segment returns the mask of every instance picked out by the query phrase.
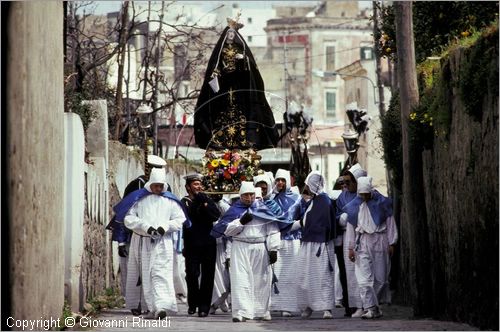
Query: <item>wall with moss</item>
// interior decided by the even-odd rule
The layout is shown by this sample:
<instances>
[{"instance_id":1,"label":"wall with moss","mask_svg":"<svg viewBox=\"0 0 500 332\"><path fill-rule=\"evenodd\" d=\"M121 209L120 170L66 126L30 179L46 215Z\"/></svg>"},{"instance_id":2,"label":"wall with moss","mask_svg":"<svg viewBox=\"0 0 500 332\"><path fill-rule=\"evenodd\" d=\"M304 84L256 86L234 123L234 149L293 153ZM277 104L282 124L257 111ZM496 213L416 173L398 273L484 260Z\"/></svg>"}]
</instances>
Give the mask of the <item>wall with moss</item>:
<instances>
[{"instance_id":1,"label":"wall with moss","mask_svg":"<svg viewBox=\"0 0 500 332\"><path fill-rule=\"evenodd\" d=\"M420 86L422 91L420 105L410 117L410 133L413 139L413 148L417 147L422 159L423 187L427 220L427 234L410 234L401 231L401 243L406 243L401 253L398 276L401 280L398 286L402 299L414 304L415 311L439 318L465 322L486 329L498 330L498 265L499 259L498 244L499 228L498 174L499 158L498 105L498 27L485 32L469 47L456 47L427 70L421 66ZM426 261L428 276L425 287L409 292L407 286L418 283L416 279L422 277L410 263L414 260L418 262ZM416 252L422 252L424 243L428 243L429 257L414 257ZM386 126L382 136L391 137L390 126ZM398 163L392 160L392 168L399 174ZM401 228L405 229L405 220L401 220ZM423 236L427 241L413 240ZM420 297L425 297L427 301L421 301ZM416 220L410 216L407 220Z\"/></svg>"},{"instance_id":2,"label":"wall with moss","mask_svg":"<svg viewBox=\"0 0 500 332\"><path fill-rule=\"evenodd\" d=\"M499 160L498 101L498 30L480 39L476 45L470 48L459 48L441 65L446 78L438 88L443 90L448 105L442 105L449 131L446 135L438 135L434 137L433 147L423 152L424 183L430 242L432 286L435 312L440 316L466 322L484 328L498 329L498 206L498 166Z\"/></svg>"}]
</instances>

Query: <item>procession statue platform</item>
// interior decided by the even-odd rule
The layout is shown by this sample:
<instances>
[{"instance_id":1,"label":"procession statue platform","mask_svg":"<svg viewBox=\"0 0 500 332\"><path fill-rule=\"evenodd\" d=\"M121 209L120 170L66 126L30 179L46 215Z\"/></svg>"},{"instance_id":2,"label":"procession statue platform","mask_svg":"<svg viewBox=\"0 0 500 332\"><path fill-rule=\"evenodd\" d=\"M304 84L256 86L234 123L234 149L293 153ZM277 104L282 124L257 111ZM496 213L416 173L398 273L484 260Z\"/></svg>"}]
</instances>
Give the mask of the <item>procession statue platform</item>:
<instances>
[{"instance_id":1,"label":"procession statue platform","mask_svg":"<svg viewBox=\"0 0 500 332\"><path fill-rule=\"evenodd\" d=\"M260 171L261 156L253 149L242 150L236 149L231 150L227 149L218 151L212 150L207 150L202 160L203 167L202 172L204 179L203 183L206 193L215 194L233 194L238 193L242 181L253 181L253 177L264 171Z\"/></svg>"}]
</instances>

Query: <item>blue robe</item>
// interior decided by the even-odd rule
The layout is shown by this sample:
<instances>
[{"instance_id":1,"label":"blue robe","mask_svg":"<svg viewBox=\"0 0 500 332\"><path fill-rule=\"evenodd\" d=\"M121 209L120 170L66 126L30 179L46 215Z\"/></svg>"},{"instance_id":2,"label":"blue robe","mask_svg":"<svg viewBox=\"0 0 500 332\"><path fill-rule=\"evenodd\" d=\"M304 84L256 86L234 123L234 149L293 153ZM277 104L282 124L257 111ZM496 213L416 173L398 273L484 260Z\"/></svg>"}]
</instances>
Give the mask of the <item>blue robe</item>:
<instances>
[{"instance_id":1,"label":"blue robe","mask_svg":"<svg viewBox=\"0 0 500 332\"><path fill-rule=\"evenodd\" d=\"M248 211L250 213L256 218L262 220L272 222L278 222L278 227L282 229L292 224L293 220L288 214L281 211L271 210L263 201L254 201L251 206L244 205L240 200L236 200L226 212L214 226L211 232L211 236L218 238L224 235L228 224L234 220L239 218Z\"/></svg>"},{"instance_id":2,"label":"blue robe","mask_svg":"<svg viewBox=\"0 0 500 332\"><path fill-rule=\"evenodd\" d=\"M289 218L293 220L298 218L301 208L301 196L295 193L288 189L282 192L280 192L274 197L274 201L278 203L278 204L284 212L288 214ZM281 236L282 240L293 240L301 238L301 231L300 229L290 232L285 229L282 232Z\"/></svg>"},{"instance_id":3,"label":"blue robe","mask_svg":"<svg viewBox=\"0 0 500 332\"><path fill-rule=\"evenodd\" d=\"M384 196L374 189L372 192L372 198L367 203L369 209L374 222L378 226L385 222L387 218L393 215L392 206L392 200ZM355 228L357 227L358 219L359 208L363 200L360 196L358 196L350 202L344 207L342 212L347 213L348 217L348 221Z\"/></svg>"},{"instance_id":4,"label":"blue robe","mask_svg":"<svg viewBox=\"0 0 500 332\"><path fill-rule=\"evenodd\" d=\"M124 224L125 217L132 206L141 199L151 194L153 194L146 189L142 188L132 192L126 196L117 204L113 208L115 215L110 222L106 228L109 229L113 229L112 241L125 242L129 241L130 234ZM191 227L191 222L188 217L185 207L177 197L170 192L166 191L161 194L161 196L171 199L178 203L181 207L186 217L184 224L186 228Z\"/></svg>"},{"instance_id":5,"label":"blue robe","mask_svg":"<svg viewBox=\"0 0 500 332\"><path fill-rule=\"evenodd\" d=\"M357 197L357 193L348 191L342 191L342 192L339 196L336 201L337 210L336 217L337 221L339 220L340 216L343 212L342 210L344 206L345 206L350 202Z\"/></svg>"}]
</instances>

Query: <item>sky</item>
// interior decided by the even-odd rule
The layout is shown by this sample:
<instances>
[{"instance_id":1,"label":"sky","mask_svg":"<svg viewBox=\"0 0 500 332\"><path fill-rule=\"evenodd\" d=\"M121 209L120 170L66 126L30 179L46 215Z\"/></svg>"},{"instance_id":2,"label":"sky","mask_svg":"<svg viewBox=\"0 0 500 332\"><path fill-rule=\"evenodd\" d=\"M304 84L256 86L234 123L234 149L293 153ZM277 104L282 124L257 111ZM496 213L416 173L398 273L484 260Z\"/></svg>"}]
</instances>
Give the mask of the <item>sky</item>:
<instances>
[{"instance_id":1,"label":"sky","mask_svg":"<svg viewBox=\"0 0 500 332\"><path fill-rule=\"evenodd\" d=\"M315 3L319 1L196 1L192 1L177 1L180 3L195 3L200 5L208 10L216 4L219 4L223 2L232 3L237 2L240 8L263 8L267 7L271 8L272 5L279 4L290 4L301 5ZM95 1L96 7L95 14L103 14L119 10L122 2L120 1ZM364 8L371 7L372 1L358 1L360 9Z\"/></svg>"}]
</instances>

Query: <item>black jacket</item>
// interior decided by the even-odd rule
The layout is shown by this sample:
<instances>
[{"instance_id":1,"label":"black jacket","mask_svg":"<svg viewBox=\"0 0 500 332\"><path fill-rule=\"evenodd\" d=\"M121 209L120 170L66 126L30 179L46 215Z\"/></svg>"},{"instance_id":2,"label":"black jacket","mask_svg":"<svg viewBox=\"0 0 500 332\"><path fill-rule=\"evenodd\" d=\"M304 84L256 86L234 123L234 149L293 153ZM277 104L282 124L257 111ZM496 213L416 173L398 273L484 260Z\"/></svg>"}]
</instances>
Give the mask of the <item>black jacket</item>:
<instances>
[{"instance_id":1,"label":"black jacket","mask_svg":"<svg viewBox=\"0 0 500 332\"><path fill-rule=\"evenodd\" d=\"M193 247L209 245L215 245L215 239L209 234L212 230L213 224L220 216L220 212L215 203L205 194L198 194L193 200L188 196L183 197L181 200L185 206L192 224L190 228L183 228L184 247L188 249Z\"/></svg>"}]
</instances>

